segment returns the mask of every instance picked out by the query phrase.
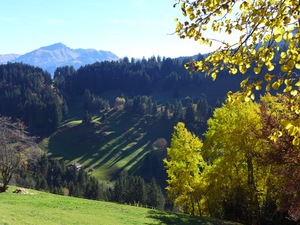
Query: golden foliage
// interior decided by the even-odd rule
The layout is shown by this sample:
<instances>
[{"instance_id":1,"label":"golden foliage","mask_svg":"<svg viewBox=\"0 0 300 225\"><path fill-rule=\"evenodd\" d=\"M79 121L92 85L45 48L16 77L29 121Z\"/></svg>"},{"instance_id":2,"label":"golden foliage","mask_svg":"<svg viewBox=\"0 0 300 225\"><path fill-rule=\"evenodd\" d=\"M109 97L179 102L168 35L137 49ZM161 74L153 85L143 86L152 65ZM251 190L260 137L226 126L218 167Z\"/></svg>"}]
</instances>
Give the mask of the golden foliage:
<instances>
[{"instance_id":1,"label":"golden foliage","mask_svg":"<svg viewBox=\"0 0 300 225\"><path fill-rule=\"evenodd\" d=\"M220 71L227 69L229 74L235 74L239 71L242 75L248 72L252 73L251 79L246 79L240 84L244 91L235 98L243 98L248 101L254 98L253 91L261 89L263 85L268 93L272 87L275 91L282 90L286 93L290 93L290 101L293 103L300 101L298 94L300 87L300 80L299 75L295 73L300 69L300 31L299 27L300 19L300 5L298 0L267 0L261 1L243 0L227 1L215 0L205 0L201 1L195 0L176 0L176 4L179 4L183 15L186 19L183 22L176 18L176 32L180 38L188 38L193 39L201 44L212 46L215 42L219 43L220 47L204 59L200 61L191 61L184 66L191 71L201 71L215 80ZM210 32L223 33L239 37L235 44L228 41L216 39L210 36ZM293 143L299 145L300 136L298 132L293 132L300 129L300 124L294 121L293 130L289 130L290 135L294 137ZM274 73L275 66L279 67L281 72L277 74ZM299 114L299 107L295 106L295 112ZM231 94L229 92L229 100L234 100L236 99L230 98ZM281 55L277 59L275 55Z\"/></svg>"}]
</instances>

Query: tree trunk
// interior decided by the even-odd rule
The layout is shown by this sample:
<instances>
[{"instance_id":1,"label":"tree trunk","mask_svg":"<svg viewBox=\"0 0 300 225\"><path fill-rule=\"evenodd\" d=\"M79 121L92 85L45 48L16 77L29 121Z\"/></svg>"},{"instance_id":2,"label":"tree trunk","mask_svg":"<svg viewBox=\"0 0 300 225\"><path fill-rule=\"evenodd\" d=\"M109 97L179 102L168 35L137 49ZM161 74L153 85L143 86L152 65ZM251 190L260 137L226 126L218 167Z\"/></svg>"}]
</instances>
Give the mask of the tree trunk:
<instances>
[{"instance_id":1,"label":"tree trunk","mask_svg":"<svg viewBox=\"0 0 300 225\"><path fill-rule=\"evenodd\" d=\"M7 190L10 179L11 181L12 175L9 169L8 168L5 170L3 170L1 174L2 174L3 185L0 188L0 193L3 192L5 192Z\"/></svg>"},{"instance_id":2,"label":"tree trunk","mask_svg":"<svg viewBox=\"0 0 300 225\"><path fill-rule=\"evenodd\" d=\"M197 201L198 206L198 210L199 216L202 216L202 210L201 209L200 200Z\"/></svg>"},{"instance_id":3,"label":"tree trunk","mask_svg":"<svg viewBox=\"0 0 300 225\"><path fill-rule=\"evenodd\" d=\"M247 160L248 172L248 184L250 191L251 205L253 206L254 210L254 214L252 220L252 224L255 225L259 225L260 223L260 212L258 198L255 184L254 175L253 162L251 157L250 156Z\"/></svg>"},{"instance_id":4,"label":"tree trunk","mask_svg":"<svg viewBox=\"0 0 300 225\"><path fill-rule=\"evenodd\" d=\"M195 216L195 208L194 203L192 195L191 197L192 211L192 216Z\"/></svg>"}]
</instances>

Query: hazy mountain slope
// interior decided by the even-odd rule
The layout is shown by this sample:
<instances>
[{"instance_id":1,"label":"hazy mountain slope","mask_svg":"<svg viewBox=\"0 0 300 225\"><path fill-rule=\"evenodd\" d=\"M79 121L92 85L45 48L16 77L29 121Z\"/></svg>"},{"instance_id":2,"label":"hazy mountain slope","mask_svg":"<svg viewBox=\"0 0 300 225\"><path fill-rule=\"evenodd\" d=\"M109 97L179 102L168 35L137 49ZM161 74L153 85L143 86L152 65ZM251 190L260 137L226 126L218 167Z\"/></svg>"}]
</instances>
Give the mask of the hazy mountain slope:
<instances>
[{"instance_id":1,"label":"hazy mountain slope","mask_svg":"<svg viewBox=\"0 0 300 225\"><path fill-rule=\"evenodd\" d=\"M68 65L73 66L77 69L81 66L99 61L103 61L107 60L110 61L114 60L118 60L118 57L114 54L108 51L98 51L94 49L72 49L65 45L61 43L57 43L49 46L42 47L20 56L16 55L15 56L11 55L9 59L7 55L0 55L0 62L6 63L7 61L16 62L21 62L35 66L40 67L45 70L52 74L53 74L56 68L62 66Z\"/></svg>"},{"instance_id":2,"label":"hazy mountain slope","mask_svg":"<svg viewBox=\"0 0 300 225\"><path fill-rule=\"evenodd\" d=\"M7 61L11 61L21 56L18 54L2 54L4 55L0 55L0 64L3 64L9 62Z\"/></svg>"}]
</instances>

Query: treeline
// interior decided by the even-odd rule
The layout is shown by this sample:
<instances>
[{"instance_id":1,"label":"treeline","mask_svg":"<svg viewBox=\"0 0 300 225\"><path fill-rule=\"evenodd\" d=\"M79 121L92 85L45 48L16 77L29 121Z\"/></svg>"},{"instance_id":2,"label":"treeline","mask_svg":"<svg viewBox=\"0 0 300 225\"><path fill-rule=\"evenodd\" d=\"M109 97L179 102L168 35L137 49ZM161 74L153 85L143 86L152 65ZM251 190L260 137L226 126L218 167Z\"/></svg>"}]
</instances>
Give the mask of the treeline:
<instances>
[{"instance_id":1,"label":"treeline","mask_svg":"<svg viewBox=\"0 0 300 225\"><path fill-rule=\"evenodd\" d=\"M125 97L117 97L111 107L111 105L109 101L91 93L89 90L85 90L85 92L83 100L84 122L88 122L92 119L91 114L102 112L102 117L101 121L105 119L105 112L109 111L113 107L118 110L123 110L134 115L139 115L144 116L149 115L156 118L170 119L174 119L177 121L184 121L187 123L193 123L195 122L204 123L211 114L212 114L213 108L209 105L205 96L200 96L193 98L188 97L181 99L177 99L173 101L169 101L164 104L159 104L154 98L153 100L151 96L141 95L134 96L133 98Z\"/></svg>"},{"instance_id":2,"label":"treeline","mask_svg":"<svg viewBox=\"0 0 300 225\"><path fill-rule=\"evenodd\" d=\"M164 208L165 200L160 187L153 177L150 182L146 182L141 176L131 176L124 172L123 171L113 184L109 181L103 182L99 182L96 178L92 176L82 168L77 168L74 164L66 166L64 160L49 159L44 154L37 162L29 165L27 169L19 172L16 181L18 185L52 193L57 194L97 200L111 201L116 202L163 209Z\"/></svg>"},{"instance_id":3,"label":"treeline","mask_svg":"<svg viewBox=\"0 0 300 225\"><path fill-rule=\"evenodd\" d=\"M203 76L199 74L190 74L183 67L184 62L180 60L168 58L153 57L149 59L136 60L132 59L130 62L128 58L119 61L107 62L109 61L99 62L81 67L77 70L68 66L57 68L54 74L54 80L56 87L70 95L83 95L87 88L92 94L100 95L107 91L118 90L129 96L142 95L150 95L155 90L173 91L175 96L179 94L179 90L187 84L195 84L200 83Z\"/></svg>"},{"instance_id":4,"label":"treeline","mask_svg":"<svg viewBox=\"0 0 300 225\"><path fill-rule=\"evenodd\" d=\"M146 184L142 177L138 176L129 176L125 170L120 175L116 181L113 190L112 201L124 204L132 204L136 205L152 207L160 209L164 209L165 200L160 187L156 181L153 177L150 182Z\"/></svg>"},{"instance_id":5,"label":"treeline","mask_svg":"<svg viewBox=\"0 0 300 225\"><path fill-rule=\"evenodd\" d=\"M70 196L86 198L89 199L106 200L107 195L104 189L104 185L100 184L98 180L92 176L90 176L82 169L78 169L73 165L66 166L64 160L49 159L46 155L42 155L39 159L35 159L34 163L29 163L26 169L18 172L16 176L16 183L17 185L34 189L52 193Z\"/></svg>"},{"instance_id":6,"label":"treeline","mask_svg":"<svg viewBox=\"0 0 300 225\"><path fill-rule=\"evenodd\" d=\"M0 65L0 114L4 116L9 116L14 118L18 118L25 122L30 127L39 129L41 132L54 131L57 127L67 115L68 109L66 102L58 89L54 88L50 74L39 68L20 63L9 63L5 65Z\"/></svg>"},{"instance_id":7,"label":"treeline","mask_svg":"<svg viewBox=\"0 0 300 225\"><path fill-rule=\"evenodd\" d=\"M125 102L124 109L134 114L146 115L161 116L167 119L174 118L178 120L184 120L187 122L193 122L197 121L201 122L205 121L208 115L212 112L212 108L209 106L205 96L200 96L196 98L189 98L189 97L182 99L175 100L171 102L167 102L167 103L163 105L158 103L150 97L146 96L142 96L138 95L130 99L131 98L124 99Z\"/></svg>"}]
</instances>

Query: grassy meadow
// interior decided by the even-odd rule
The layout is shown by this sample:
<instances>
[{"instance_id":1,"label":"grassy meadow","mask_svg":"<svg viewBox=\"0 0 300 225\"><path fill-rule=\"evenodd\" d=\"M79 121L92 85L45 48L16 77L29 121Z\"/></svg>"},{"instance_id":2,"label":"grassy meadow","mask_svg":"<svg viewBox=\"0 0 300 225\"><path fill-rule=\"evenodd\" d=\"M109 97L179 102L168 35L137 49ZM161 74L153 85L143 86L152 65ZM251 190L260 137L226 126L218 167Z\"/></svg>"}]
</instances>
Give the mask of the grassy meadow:
<instances>
[{"instance_id":1,"label":"grassy meadow","mask_svg":"<svg viewBox=\"0 0 300 225\"><path fill-rule=\"evenodd\" d=\"M48 154L51 157L63 158L67 164L78 162L84 165L85 169L93 168L94 171L92 175L101 180L111 179L123 169L134 171L138 169L146 153L151 150L152 143L157 139L162 137L168 140L171 136L173 130L174 122L166 120L159 120L152 117L144 116L133 116L125 112L114 110L107 112L105 120L101 122L101 115L95 115L91 124L83 124L79 116L73 118L67 121L54 133L50 137L46 138L41 142L41 146Z\"/></svg>"},{"instance_id":2,"label":"grassy meadow","mask_svg":"<svg viewBox=\"0 0 300 225\"><path fill-rule=\"evenodd\" d=\"M28 194L16 194L12 193L17 187L9 187L7 193L0 193L0 225L34 225L38 224L49 225L74 225L78 224L99 225L147 225L169 225L173 224L202 225L235 224L201 217L193 217L182 214L178 214L139 207L117 204L113 203L89 200L57 195L30 190Z\"/></svg>"}]
</instances>

